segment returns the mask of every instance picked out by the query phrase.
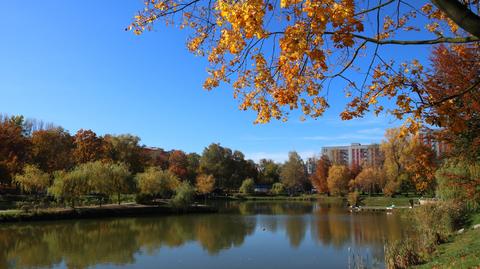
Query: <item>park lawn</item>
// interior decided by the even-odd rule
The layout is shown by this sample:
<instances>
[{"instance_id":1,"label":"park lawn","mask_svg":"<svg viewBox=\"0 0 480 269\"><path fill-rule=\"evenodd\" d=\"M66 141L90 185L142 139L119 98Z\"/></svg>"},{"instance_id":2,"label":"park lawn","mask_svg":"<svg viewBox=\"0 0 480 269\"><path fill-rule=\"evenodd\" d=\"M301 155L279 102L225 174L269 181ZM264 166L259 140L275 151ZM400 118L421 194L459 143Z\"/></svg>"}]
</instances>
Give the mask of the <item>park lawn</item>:
<instances>
[{"instance_id":1,"label":"park lawn","mask_svg":"<svg viewBox=\"0 0 480 269\"><path fill-rule=\"evenodd\" d=\"M470 226L463 234L456 235L451 242L439 246L428 263L415 267L420 269L433 268L480 268L480 229L473 230ZM480 224L480 213L473 215L471 225Z\"/></svg>"}]
</instances>

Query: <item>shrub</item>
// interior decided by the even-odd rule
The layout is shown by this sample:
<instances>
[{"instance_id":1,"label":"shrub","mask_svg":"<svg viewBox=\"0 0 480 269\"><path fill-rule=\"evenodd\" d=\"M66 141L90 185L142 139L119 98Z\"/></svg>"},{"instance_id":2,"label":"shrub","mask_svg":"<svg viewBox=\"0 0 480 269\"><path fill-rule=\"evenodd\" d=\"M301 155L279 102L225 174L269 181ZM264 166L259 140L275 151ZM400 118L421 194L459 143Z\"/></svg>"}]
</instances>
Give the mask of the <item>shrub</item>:
<instances>
[{"instance_id":1,"label":"shrub","mask_svg":"<svg viewBox=\"0 0 480 269\"><path fill-rule=\"evenodd\" d=\"M449 236L453 234L455 230L462 226L465 221L466 214L462 205L453 203L441 202L440 203L424 205L414 209L414 213L413 215L416 229L417 229L422 250L428 254L434 251L438 244L442 243L447 241Z\"/></svg>"},{"instance_id":2,"label":"shrub","mask_svg":"<svg viewBox=\"0 0 480 269\"><path fill-rule=\"evenodd\" d=\"M360 200L360 195L358 191L353 191L355 192L350 192L347 197L348 202L350 206L357 206Z\"/></svg>"},{"instance_id":3,"label":"shrub","mask_svg":"<svg viewBox=\"0 0 480 269\"><path fill-rule=\"evenodd\" d=\"M254 192L254 188L255 188L253 179L249 178L248 178L243 181L241 186L240 188L240 192L244 194L252 194Z\"/></svg>"},{"instance_id":4,"label":"shrub","mask_svg":"<svg viewBox=\"0 0 480 269\"><path fill-rule=\"evenodd\" d=\"M416 246L415 241L410 238L406 238L406 239L387 244L385 251L385 264L388 269L399 269L408 268L414 265L420 264L423 261L419 253L417 245Z\"/></svg>"},{"instance_id":5,"label":"shrub","mask_svg":"<svg viewBox=\"0 0 480 269\"><path fill-rule=\"evenodd\" d=\"M185 181L180 184L175 190L175 195L172 201L172 203L175 207L184 208L188 207L191 203L194 197L195 193L195 188Z\"/></svg>"},{"instance_id":6,"label":"shrub","mask_svg":"<svg viewBox=\"0 0 480 269\"><path fill-rule=\"evenodd\" d=\"M274 183L271 189L271 193L275 195L278 195L284 193L285 191L284 185L281 183Z\"/></svg>"}]
</instances>

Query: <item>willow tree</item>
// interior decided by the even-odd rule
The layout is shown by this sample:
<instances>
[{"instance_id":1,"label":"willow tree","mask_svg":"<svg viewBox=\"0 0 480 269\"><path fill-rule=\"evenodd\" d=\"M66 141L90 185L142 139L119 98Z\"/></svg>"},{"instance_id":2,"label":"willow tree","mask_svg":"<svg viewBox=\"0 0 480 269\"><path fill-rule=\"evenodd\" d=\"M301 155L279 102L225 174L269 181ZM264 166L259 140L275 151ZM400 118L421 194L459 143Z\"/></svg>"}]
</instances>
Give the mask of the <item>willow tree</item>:
<instances>
[{"instance_id":1,"label":"willow tree","mask_svg":"<svg viewBox=\"0 0 480 269\"><path fill-rule=\"evenodd\" d=\"M251 109L257 113L256 122L263 123L275 119L287 119L290 110L299 109L307 116L314 118L320 117L329 106L328 97L329 85L339 85L336 80L343 80L349 101L340 117L346 120L362 116L370 110L377 114L385 111L405 121L404 131L416 132L422 123L435 124L428 116L435 107L460 97L456 94L439 99L432 98L426 90L424 84L426 73L425 64L406 55L404 61L396 62L392 54L386 55L383 50L386 46L408 46L450 44L461 51L463 44L471 43L478 47L480 38L479 0L433 0L429 1L397 0L358 1L348 0L146 0L145 5L126 29L138 34L153 28L156 22L161 21L184 28L190 28L191 35L187 44L188 50L197 55L206 56L209 62L208 75L203 86L209 90L219 86L223 82L232 84L235 98L240 99L240 109L245 110ZM480 78L470 80L460 96L480 86ZM395 106L387 111L385 107L386 99L393 99Z\"/></svg>"}]
</instances>

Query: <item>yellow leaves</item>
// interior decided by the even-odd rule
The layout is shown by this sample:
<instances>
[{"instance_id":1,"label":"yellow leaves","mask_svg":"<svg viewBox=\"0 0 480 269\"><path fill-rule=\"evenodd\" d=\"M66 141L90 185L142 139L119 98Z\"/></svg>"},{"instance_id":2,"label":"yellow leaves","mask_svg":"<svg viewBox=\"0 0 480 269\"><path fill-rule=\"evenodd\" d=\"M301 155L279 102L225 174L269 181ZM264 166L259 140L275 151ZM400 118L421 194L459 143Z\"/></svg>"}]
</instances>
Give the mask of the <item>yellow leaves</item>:
<instances>
[{"instance_id":1,"label":"yellow leaves","mask_svg":"<svg viewBox=\"0 0 480 269\"><path fill-rule=\"evenodd\" d=\"M292 5L294 5L302 2L302 0L280 0L280 7L283 8L287 8L291 6Z\"/></svg>"},{"instance_id":2,"label":"yellow leaves","mask_svg":"<svg viewBox=\"0 0 480 269\"><path fill-rule=\"evenodd\" d=\"M263 26L263 21L265 13L264 4L263 0L245 0L241 1L225 0L218 0L216 8L220 13L220 18L217 19L217 22L223 20L229 23L234 31L243 32L245 38L249 39L255 36L260 36L264 33Z\"/></svg>"}]
</instances>

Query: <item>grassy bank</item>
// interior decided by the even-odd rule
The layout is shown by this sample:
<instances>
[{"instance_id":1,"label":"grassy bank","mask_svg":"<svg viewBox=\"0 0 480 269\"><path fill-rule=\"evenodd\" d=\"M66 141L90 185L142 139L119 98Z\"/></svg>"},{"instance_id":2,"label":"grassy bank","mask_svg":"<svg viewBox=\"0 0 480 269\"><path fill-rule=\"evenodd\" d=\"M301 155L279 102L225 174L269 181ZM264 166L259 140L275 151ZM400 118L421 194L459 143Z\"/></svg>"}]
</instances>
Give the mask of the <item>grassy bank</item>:
<instances>
[{"instance_id":1,"label":"grassy bank","mask_svg":"<svg viewBox=\"0 0 480 269\"><path fill-rule=\"evenodd\" d=\"M464 233L455 235L449 243L441 244L433 254L432 257L428 263L413 268L419 268L423 269L432 268L478 268L480 265L480 229L473 230L473 225L480 224L480 213L478 213L472 217L472 225L465 229Z\"/></svg>"},{"instance_id":2,"label":"grassy bank","mask_svg":"<svg viewBox=\"0 0 480 269\"><path fill-rule=\"evenodd\" d=\"M280 195L276 196L256 196L252 195L242 196L235 196L239 199L248 200L306 200L325 202L325 203L346 204L346 198L338 196L330 196L314 194L303 194L305 195L293 196ZM419 198L399 196L395 197L375 196L361 196L361 205L371 207L385 207L393 205L398 206L410 206L410 199L417 201Z\"/></svg>"},{"instance_id":3,"label":"grassy bank","mask_svg":"<svg viewBox=\"0 0 480 269\"><path fill-rule=\"evenodd\" d=\"M122 205L107 205L101 206L81 207L73 209L69 208L56 208L44 209L28 212L17 210L6 210L0 211L0 223L10 222L33 221L54 220L77 219L94 218L117 217L126 217L146 215L158 215L181 214L204 213L213 213L217 212L217 209L207 206L192 206L185 208L176 208L167 205L157 206L153 206L134 204L124 204Z\"/></svg>"},{"instance_id":4,"label":"grassy bank","mask_svg":"<svg viewBox=\"0 0 480 269\"><path fill-rule=\"evenodd\" d=\"M387 197L381 196L377 197L363 196L361 198L361 204L364 206L381 207L385 207L393 205L398 206L410 206L410 202L408 202L412 199L418 201L418 198L408 197Z\"/></svg>"}]
</instances>

